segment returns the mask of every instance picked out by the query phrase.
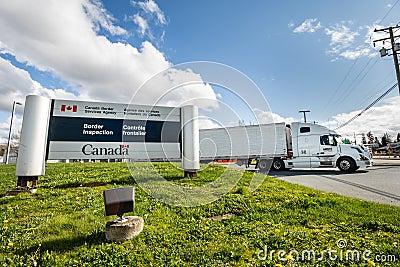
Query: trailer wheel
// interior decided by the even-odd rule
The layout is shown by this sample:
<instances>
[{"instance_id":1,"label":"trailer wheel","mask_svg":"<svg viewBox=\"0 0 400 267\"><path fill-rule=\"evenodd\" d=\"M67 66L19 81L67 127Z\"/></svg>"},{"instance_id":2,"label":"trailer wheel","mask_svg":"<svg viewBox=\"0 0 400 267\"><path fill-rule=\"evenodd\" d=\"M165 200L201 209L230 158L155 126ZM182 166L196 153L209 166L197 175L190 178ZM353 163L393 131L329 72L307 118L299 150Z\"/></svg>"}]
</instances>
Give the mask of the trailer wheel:
<instances>
[{"instance_id":1,"label":"trailer wheel","mask_svg":"<svg viewBox=\"0 0 400 267\"><path fill-rule=\"evenodd\" d=\"M284 170L285 169L285 165L282 159L274 159L272 166L273 170L280 171Z\"/></svg>"},{"instance_id":2,"label":"trailer wheel","mask_svg":"<svg viewBox=\"0 0 400 267\"><path fill-rule=\"evenodd\" d=\"M351 172L355 171L357 167L353 159L352 159L348 157L341 157L343 158L339 158L338 162L337 160L337 165L340 170L344 172Z\"/></svg>"},{"instance_id":3,"label":"trailer wheel","mask_svg":"<svg viewBox=\"0 0 400 267\"><path fill-rule=\"evenodd\" d=\"M240 159L238 159L236 163L238 166L242 166L244 163L244 161Z\"/></svg>"},{"instance_id":4,"label":"trailer wheel","mask_svg":"<svg viewBox=\"0 0 400 267\"><path fill-rule=\"evenodd\" d=\"M263 171L268 171L270 169L272 161L270 160L263 159L263 160L258 161L257 165L260 170Z\"/></svg>"}]
</instances>

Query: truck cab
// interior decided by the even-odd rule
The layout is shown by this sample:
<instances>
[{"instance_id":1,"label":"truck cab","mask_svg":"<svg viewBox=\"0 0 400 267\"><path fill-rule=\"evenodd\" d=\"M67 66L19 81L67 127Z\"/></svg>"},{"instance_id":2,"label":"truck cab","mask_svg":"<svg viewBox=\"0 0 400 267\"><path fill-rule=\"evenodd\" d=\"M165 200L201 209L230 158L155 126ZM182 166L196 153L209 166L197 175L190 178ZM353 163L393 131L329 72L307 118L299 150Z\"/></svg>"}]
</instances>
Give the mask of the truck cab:
<instances>
[{"instance_id":1,"label":"truck cab","mask_svg":"<svg viewBox=\"0 0 400 267\"><path fill-rule=\"evenodd\" d=\"M348 172L356 171L359 167L363 168L371 166L371 155L367 149L358 145L340 144L337 140L338 134L321 125L309 123L302 123L296 122L287 127L290 127L291 143L292 157L284 160L285 166L287 168L311 168L338 167L341 171Z\"/></svg>"}]
</instances>

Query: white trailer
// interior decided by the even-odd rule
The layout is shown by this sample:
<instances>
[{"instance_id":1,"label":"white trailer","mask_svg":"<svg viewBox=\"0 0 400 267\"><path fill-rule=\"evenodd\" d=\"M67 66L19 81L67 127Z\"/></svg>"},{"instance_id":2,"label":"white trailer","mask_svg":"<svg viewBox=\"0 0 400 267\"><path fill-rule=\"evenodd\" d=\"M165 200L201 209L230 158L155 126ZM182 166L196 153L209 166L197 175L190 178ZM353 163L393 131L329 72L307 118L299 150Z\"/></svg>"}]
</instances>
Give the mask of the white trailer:
<instances>
[{"instance_id":1,"label":"white trailer","mask_svg":"<svg viewBox=\"0 0 400 267\"><path fill-rule=\"evenodd\" d=\"M347 172L351 172L358 169L371 166L371 155L367 149L358 145L339 144L336 140L337 134L325 127L320 125L308 123L300 123L296 122L289 125L282 123L232 127L200 130L200 161L205 162L217 160L232 160L236 161L238 165L255 163L256 167L262 170L267 170L271 167L275 170L281 170L295 168L306 168L337 167L341 170Z\"/></svg>"}]
</instances>

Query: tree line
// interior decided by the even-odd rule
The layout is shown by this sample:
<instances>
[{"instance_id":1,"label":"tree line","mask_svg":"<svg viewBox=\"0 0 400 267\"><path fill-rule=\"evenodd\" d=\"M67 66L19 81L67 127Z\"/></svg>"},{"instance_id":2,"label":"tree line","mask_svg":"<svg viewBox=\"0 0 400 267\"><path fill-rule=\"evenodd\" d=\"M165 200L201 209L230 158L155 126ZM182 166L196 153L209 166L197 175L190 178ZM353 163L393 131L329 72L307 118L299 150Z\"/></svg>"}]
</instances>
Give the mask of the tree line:
<instances>
[{"instance_id":1,"label":"tree line","mask_svg":"<svg viewBox=\"0 0 400 267\"><path fill-rule=\"evenodd\" d=\"M373 145L376 147L384 147L392 143L396 143L400 142L400 133L397 134L396 138L395 138L388 133L387 132L383 134L383 135L379 137L374 135L370 130L367 134L363 133L361 134L362 138L361 143L364 144L368 144ZM351 143L350 139L346 138L341 141L344 143L350 144Z\"/></svg>"},{"instance_id":2,"label":"tree line","mask_svg":"<svg viewBox=\"0 0 400 267\"><path fill-rule=\"evenodd\" d=\"M377 144L378 146L379 147L386 146L391 143L396 142L400 142L400 133L398 133L396 137L391 136L388 132L384 133L380 138L376 136L370 131L366 134L362 133L362 144Z\"/></svg>"}]
</instances>

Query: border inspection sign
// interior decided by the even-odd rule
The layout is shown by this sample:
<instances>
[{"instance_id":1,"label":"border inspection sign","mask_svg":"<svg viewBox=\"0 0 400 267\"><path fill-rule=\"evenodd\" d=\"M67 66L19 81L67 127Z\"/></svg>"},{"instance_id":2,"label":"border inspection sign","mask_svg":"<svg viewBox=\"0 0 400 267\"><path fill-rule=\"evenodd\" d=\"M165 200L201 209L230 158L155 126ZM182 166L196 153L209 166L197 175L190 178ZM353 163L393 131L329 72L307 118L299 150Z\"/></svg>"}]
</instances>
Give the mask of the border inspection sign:
<instances>
[{"instance_id":1,"label":"border inspection sign","mask_svg":"<svg viewBox=\"0 0 400 267\"><path fill-rule=\"evenodd\" d=\"M138 105L114 104L110 103L53 100L51 105L48 138L49 146L47 159L88 159L129 158L134 160L159 159L180 160L180 152L181 108L157 107Z\"/></svg>"},{"instance_id":2,"label":"border inspection sign","mask_svg":"<svg viewBox=\"0 0 400 267\"><path fill-rule=\"evenodd\" d=\"M182 168L185 172L196 172L199 168L199 145L198 110L196 106L171 107L80 101L50 99L30 94L26 99L20 141L20 149L17 162L16 173L17 177L35 177L45 174L45 160L74 159L128 159L132 161L172 161L181 160Z\"/></svg>"}]
</instances>

